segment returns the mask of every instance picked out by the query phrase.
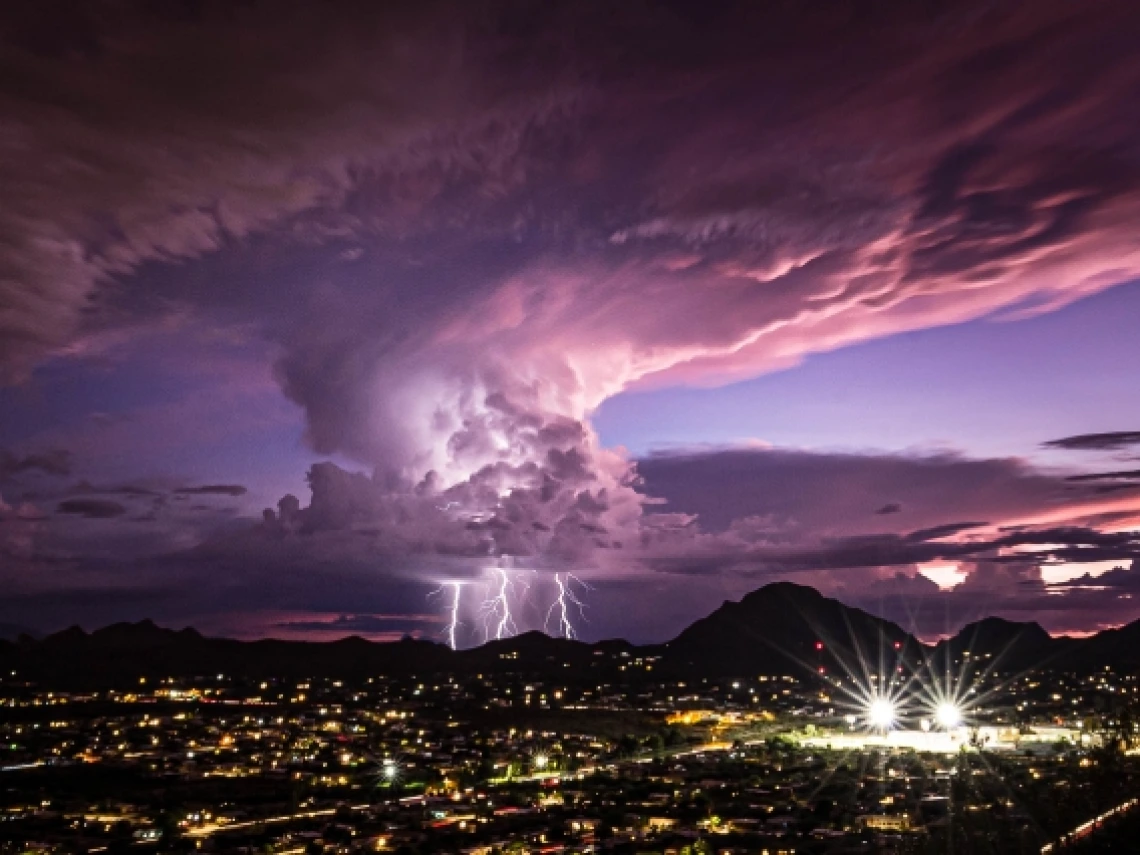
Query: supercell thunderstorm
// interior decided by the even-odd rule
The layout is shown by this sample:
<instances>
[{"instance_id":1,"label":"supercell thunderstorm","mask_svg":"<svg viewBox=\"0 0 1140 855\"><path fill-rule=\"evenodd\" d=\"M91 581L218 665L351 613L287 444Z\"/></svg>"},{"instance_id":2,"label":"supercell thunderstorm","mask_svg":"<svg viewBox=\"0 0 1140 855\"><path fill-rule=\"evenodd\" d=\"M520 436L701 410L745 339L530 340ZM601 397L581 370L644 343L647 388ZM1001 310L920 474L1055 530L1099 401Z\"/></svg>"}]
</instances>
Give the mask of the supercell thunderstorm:
<instances>
[{"instance_id":1,"label":"supercell thunderstorm","mask_svg":"<svg viewBox=\"0 0 1140 855\"><path fill-rule=\"evenodd\" d=\"M0 299L20 310L0 314L0 379L24 377L44 359L110 352L134 330L187 329L265 346L274 387L301 409L309 450L352 463L319 462L309 470L310 503L287 494L245 536L185 537L211 568L258 566L288 594L290 573L368 567L377 587L416 586L417 609L432 588L440 639L457 648L535 628L575 638L595 581L656 572L735 575L820 569L893 571L936 556L998 555L1013 534L979 546L940 543L913 559L908 540L842 544L854 557L832 555L791 521L742 516L725 532L656 505L624 450L604 448L590 422L599 405L621 391L666 385L726 383L794 365L807 356L906 331L962 322L1006 309L1047 311L1140 274L1137 123L1119 121L1120 107L1140 97L1134 13L1123 4L1093 17L1071 3L1046 0L1028 7L973 3L910 13L896 26L795 5L737 4L691 22L674 4L624 5L602 21L572 5L538 13L525 34L505 25L511 7L458 3L447 16L374 4L350 23L255 3L241 15L145 22L120 33L117 16L92 13L82 28L95 46L77 67L84 112L61 111L58 72L36 51L15 50L22 73L0 87L17 166L2 174L12 202L0 212ZM225 86L203 98L199 24L210 24L212 63ZM32 579L55 558L19 557L19 579ZM280 58L268 44L303 45ZM169 89L124 83L180 80ZM970 579L986 579L979 559Z\"/></svg>"}]
</instances>

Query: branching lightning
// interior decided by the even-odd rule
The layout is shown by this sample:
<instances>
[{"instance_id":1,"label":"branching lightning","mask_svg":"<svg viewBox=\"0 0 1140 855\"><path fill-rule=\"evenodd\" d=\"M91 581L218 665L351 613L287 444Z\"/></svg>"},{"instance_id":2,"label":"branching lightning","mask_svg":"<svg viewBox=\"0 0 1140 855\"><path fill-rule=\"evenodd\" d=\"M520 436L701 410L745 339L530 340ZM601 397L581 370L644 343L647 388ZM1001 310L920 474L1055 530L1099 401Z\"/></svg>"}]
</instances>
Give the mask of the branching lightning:
<instances>
[{"instance_id":1,"label":"branching lightning","mask_svg":"<svg viewBox=\"0 0 1140 855\"><path fill-rule=\"evenodd\" d=\"M449 581L441 584L439 588L429 594L429 598L442 594L445 588L451 588L452 592L449 609L449 619L444 631L447 636L449 645L453 651L457 649L457 631L461 624L459 617L463 582L457 581Z\"/></svg>"},{"instance_id":2,"label":"branching lightning","mask_svg":"<svg viewBox=\"0 0 1140 855\"><path fill-rule=\"evenodd\" d=\"M533 571L514 570L502 567L492 570L485 598L479 607L478 618L482 623L484 641L500 640L520 633L516 609L525 605L530 586L527 581ZM544 628L549 634L575 640L579 637L577 624L586 620L582 592L590 590L590 586L571 573L554 574L557 595L547 610ZM443 596L446 588L452 592L448 600L449 618L445 629L451 648L456 650L461 608L461 589L465 582L449 581L441 584L430 596Z\"/></svg>"},{"instance_id":3,"label":"branching lightning","mask_svg":"<svg viewBox=\"0 0 1140 855\"><path fill-rule=\"evenodd\" d=\"M552 616L557 616L557 629L556 634L568 639L576 639L578 635L571 620L571 607L575 607L580 618L585 621L585 605L575 593L572 586L576 584L586 591L590 587L572 574L568 573L564 576L556 573L554 577L558 592L555 600L551 605L547 613L545 627L548 632Z\"/></svg>"},{"instance_id":4,"label":"branching lightning","mask_svg":"<svg viewBox=\"0 0 1140 855\"><path fill-rule=\"evenodd\" d=\"M491 638L500 639L517 634L518 629L511 612L510 598L515 586L508 572L502 568L497 568L498 581L497 592L483 602L480 610L484 623L484 634L487 641Z\"/></svg>"}]
</instances>

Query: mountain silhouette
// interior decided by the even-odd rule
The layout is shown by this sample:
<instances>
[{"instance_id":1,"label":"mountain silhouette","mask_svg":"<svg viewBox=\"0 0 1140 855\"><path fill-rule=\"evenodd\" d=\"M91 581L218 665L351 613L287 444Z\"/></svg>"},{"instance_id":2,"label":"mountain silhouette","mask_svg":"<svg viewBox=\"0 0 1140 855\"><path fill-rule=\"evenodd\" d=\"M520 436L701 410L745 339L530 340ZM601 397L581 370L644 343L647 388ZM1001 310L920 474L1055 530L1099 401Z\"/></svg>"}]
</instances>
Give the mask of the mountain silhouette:
<instances>
[{"instance_id":1,"label":"mountain silhouette","mask_svg":"<svg viewBox=\"0 0 1140 855\"><path fill-rule=\"evenodd\" d=\"M811 587L780 581L753 591L738 601L728 601L663 645L635 645L619 639L591 643L528 632L457 652L438 642L406 638L397 642L372 642L355 635L331 642L266 640L250 641L205 637L193 629L171 630L147 621L114 624L90 633L76 626L37 640L25 635L15 642L0 640L0 667L38 683L70 686L137 683L140 678L227 676L247 679L426 675L448 673L512 673L556 677L560 680L656 680L670 678L772 675L913 673L927 663L933 668L962 670L965 664L1010 674L1044 666L1082 671L1103 669L1140 670L1140 621L1081 639L1051 636L1036 623L1019 623L991 616L970 625L935 645L925 645L896 624L824 596Z\"/></svg>"},{"instance_id":2,"label":"mountain silhouette","mask_svg":"<svg viewBox=\"0 0 1140 855\"><path fill-rule=\"evenodd\" d=\"M1037 622L1016 622L997 617L988 617L964 626L952 637L938 642L929 658L940 669L959 670L970 663L977 668L1008 674L1046 665L1055 661L1071 647L1074 640L1062 637L1054 639Z\"/></svg>"},{"instance_id":3,"label":"mountain silhouette","mask_svg":"<svg viewBox=\"0 0 1140 855\"><path fill-rule=\"evenodd\" d=\"M897 625L824 596L812 588L787 582L776 582L752 592L738 602L728 601L707 617L700 619L663 647L671 671L694 671L721 676L755 674L778 675L836 667L876 672L902 664L912 667L920 660L921 643Z\"/></svg>"}]
</instances>

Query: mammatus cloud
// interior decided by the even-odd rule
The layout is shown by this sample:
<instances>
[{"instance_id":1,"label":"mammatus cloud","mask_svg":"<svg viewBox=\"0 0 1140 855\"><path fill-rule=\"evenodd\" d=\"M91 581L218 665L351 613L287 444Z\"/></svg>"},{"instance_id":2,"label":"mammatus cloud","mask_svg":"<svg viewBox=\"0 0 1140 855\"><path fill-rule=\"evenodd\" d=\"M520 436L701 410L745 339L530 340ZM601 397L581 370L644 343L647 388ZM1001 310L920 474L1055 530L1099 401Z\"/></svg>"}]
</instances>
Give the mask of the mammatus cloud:
<instances>
[{"instance_id":1,"label":"mammatus cloud","mask_svg":"<svg viewBox=\"0 0 1140 855\"><path fill-rule=\"evenodd\" d=\"M0 364L8 377L19 376L45 352L61 348L82 351L82 314L106 307L105 292L147 263L164 264L217 252L229 243L277 228L287 232L296 213L343 204L365 176L413 177L417 158L446 170L462 156L480 159L490 175L495 157L478 139L480 127L519 126L507 113L518 104L498 109L481 76L474 77L454 58L465 42L462 23L425 6L417 11L349 3L332 15L299 5L259 4L240 11L218 5L189 17L141 4L95 3L62 16L52 2L33 10L6 10L0 59L8 85L0 89L4 115L9 117L0 172L9 197L0 224L7 250L0 274ZM527 123L541 107L527 104Z\"/></svg>"}]
</instances>

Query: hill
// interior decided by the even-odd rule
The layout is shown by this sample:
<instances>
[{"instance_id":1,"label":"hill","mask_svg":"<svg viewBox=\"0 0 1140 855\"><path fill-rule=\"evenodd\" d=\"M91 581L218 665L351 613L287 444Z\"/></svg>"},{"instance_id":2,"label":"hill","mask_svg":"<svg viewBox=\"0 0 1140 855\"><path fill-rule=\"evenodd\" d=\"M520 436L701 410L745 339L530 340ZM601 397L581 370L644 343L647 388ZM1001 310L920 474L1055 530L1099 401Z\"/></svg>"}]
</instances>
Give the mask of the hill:
<instances>
[{"instance_id":1,"label":"hill","mask_svg":"<svg viewBox=\"0 0 1140 855\"><path fill-rule=\"evenodd\" d=\"M697 621L662 648L672 671L725 675L764 674L788 674L832 668L877 672L904 664L912 667L921 659L921 643L897 625L824 596L812 588L781 581L756 590L737 602L728 601L707 617Z\"/></svg>"},{"instance_id":2,"label":"hill","mask_svg":"<svg viewBox=\"0 0 1140 855\"><path fill-rule=\"evenodd\" d=\"M1004 672L1013 672L1041 666L1057 659L1065 650L1071 640L1062 638L1054 639L1036 622L1021 623L995 617L988 617L965 626L951 638L939 642L930 653L930 661L940 668L956 666L970 659L981 667L990 668Z\"/></svg>"},{"instance_id":3,"label":"hill","mask_svg":"<svg viewBox=\"0 0 1140 855\"><path fill-rule=\"evenodd\" d=\"M148 621L117 624L89 633L76 626L38 640L24 634L16 642L0 640L0 668L33 681L71 687L135 683L139 678L188 677L222 674L253 679L323 676L348 679L379 675L401 676L452 673L508 673L557 676L561 680L649 680L688 678L847 672L852 675L916 671L926 662L939 671L969 662L1008 673L1043 667L1098 671L1106 665L1125 671L1140 672L1140 621L1084 639L1052 638L1036 623L1019 623L993 617L970 624L949 639L927 647L896 624L824 596L810 587L781 582L764 586L738 601L728 601L665 644L637 646L621 640L588 643L529 632L458 652L436 642L408 639L391 643L373 642L354 636L331 642L264 640L247 642L204 636L192 629L170 630ZM653 667L627 667L639 660Z\"/></svg>"}]
</instances>

